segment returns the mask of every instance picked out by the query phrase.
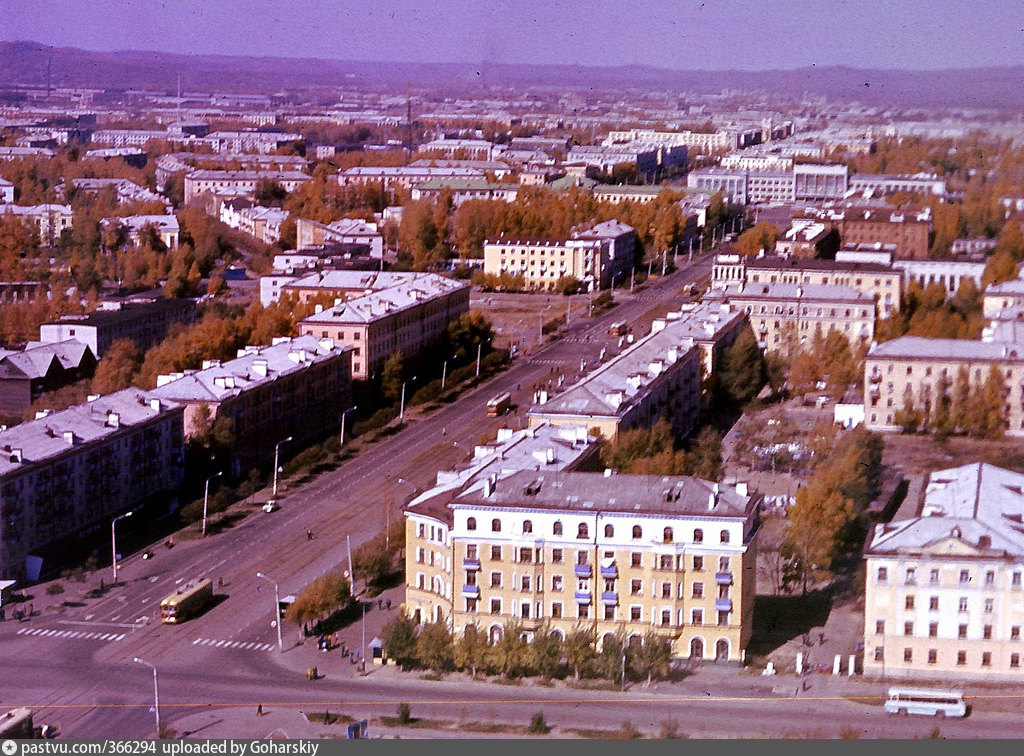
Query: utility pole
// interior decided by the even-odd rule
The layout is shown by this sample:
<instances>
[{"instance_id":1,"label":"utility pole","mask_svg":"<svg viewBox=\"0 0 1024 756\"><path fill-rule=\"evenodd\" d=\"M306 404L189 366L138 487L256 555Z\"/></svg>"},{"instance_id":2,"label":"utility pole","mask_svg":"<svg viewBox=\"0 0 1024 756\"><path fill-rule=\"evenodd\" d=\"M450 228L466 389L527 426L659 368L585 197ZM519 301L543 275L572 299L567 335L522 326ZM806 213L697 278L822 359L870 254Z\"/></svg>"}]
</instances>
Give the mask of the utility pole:
<instances>
[{"instance_id":1,"label":"utility pole","mask_svg":"<svg viewBox=\"0 0 1024 756\"><path fill-rule=\"evenodd\" d=\"M476 377L478 378L480 373L480 369L482 348L482 341L478 345L478 350L476 362Z\"/></svg>"},{"instance_id":2,"label":"utility pole","mask_svg":"<svg viewBox=\"0 0 1024 756\"><path fill-rule=\"evenodd\" d=\"M346 535L346 540L348 552L348 557L351 589L354 595L354 584L355 580L350 539L350 535Z\"/></svg>"}]
</instances>

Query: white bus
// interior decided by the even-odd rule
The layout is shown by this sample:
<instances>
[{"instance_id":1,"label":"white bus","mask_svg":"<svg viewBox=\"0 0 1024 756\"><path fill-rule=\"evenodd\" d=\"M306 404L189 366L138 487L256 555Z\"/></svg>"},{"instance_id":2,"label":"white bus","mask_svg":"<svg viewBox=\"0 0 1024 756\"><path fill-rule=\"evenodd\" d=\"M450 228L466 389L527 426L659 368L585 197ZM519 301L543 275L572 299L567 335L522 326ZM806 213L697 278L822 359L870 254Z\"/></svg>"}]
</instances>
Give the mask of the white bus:
<instances>
[{"instance_id":1,"label":"white bus","mask_svg":"<svg viewBox=\"0 0 1024 756\"><path fill-rule=\"evenodd\" d=\"M889 688L888 696L883 709L889 714L907 715L911 714L938 717L964 717L967 713L967 708L961 691L918 688L895 688Z\"/></svg>"}]
</instances>

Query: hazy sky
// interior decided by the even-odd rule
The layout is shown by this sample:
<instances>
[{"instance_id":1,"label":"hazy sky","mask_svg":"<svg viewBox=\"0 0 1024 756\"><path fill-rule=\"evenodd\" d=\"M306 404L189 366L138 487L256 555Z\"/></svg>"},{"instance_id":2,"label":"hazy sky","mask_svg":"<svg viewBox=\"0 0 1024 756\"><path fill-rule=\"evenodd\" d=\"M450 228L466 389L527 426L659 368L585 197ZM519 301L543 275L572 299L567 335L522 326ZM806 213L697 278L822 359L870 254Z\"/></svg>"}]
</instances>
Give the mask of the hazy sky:
<instances>
[{"instance_id":1,"label":"hazy sky","mask_svg":"<svg viewBox=\"0 0 1024 756\"><path fill-rule=\"evenodd\" d=\"M570 63L585 65L645 64L678 69L762 69L836 65L861 67L925 69L1024 64L1024 3L1019 0L667 0L506 0L502 2L463 0L73 0L0 0L0 40L26 40L105 51L124 49L362 60Z\"/></svg>"}]
</instances>

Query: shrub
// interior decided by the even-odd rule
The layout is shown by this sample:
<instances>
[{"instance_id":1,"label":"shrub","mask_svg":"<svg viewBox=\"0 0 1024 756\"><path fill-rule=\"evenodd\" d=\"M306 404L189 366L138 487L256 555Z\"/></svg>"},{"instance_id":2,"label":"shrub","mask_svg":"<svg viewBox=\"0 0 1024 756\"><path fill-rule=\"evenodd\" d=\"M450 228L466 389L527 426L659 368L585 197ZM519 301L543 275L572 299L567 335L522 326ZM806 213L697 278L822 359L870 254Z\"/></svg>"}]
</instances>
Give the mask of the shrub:
<instances>
[{"instance_id":1,"label":"shrub","mask_svg":"<svg viewBox=\"0 0 1024 756\"><path fill-rule=\"evenodd\" d=\"M543 711L539 711L532 716L528 731L531 734L547 734L552 729L546 723Z\"/></svg>"},{"instance_id":2,"label":"shrub","mask_svg":"<svg viewBox=\"0 0 1024 756\"><path fill-rule=\"evenodd\" d=\"M411 714L411 708L408 703L402 702L397 706L397 715L400 724L407 725L413 721Z\"/></svg>"},{"instance_id":3,"label":"shrub","mask_svg":"<svg viewBox=\"0 0 1024 756\"><path fill-rule=\"evenodd\" d=\"M425 385L414 393L409 402L410 405L415 406L435 401L441 396L441 382L438 378Z\"/></svg>"},{"instance_id":4,"label":"shrub","mask_svg":"<svg viewBox=\"0 0 1024 756\"><path fill-rule=\"evenodd\" d=\"M58 595L64 593L65 589L61 583L53 583L48 585L45 592L49 595Z\"/></svg>"},{"instance_id":5,"label":"shrub","mask_svg":"<svg viewBox=\"0 0 1024 756\"><path fill-rule=\"evenodd\" d=\"M354 423L352 427L352 436L359 436L380 429L395 419L398 415L398 410L397 406L389 406L381 409L365 420Z\"/></svg>"}]
</instances>

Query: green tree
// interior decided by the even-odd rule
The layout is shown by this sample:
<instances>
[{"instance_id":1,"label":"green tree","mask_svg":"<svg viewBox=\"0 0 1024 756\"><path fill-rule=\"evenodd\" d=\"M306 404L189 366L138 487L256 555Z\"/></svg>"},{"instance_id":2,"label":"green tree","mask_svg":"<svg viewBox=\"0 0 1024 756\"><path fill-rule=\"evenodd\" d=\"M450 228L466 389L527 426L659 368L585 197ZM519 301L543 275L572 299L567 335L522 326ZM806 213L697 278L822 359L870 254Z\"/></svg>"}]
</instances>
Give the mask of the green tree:
<instances>
[{"instance_id":1,"label":"green tree","mask_svg":"<svg viewBox=\"0 0 1024 756\"><path fill-rule=\"evenodd\" d=\"M719 382L729 400L740 405L745 404L755 397L764 385L766 373L763 356L752 331L748 328L740 333L733 344L725 350L721 364Z\"/></svg>"},{"instance_id":2,"label":"green tree","mask_svg":"<svg viewBox=\"0 0 1024 756\"><path fill-rule=\"evenodd\" d=\"M577 681L593 661L595 657L593 631L582 627L578 627L566 637L563 646L563 653Z\"/></svg>"},{"instance_id":3,"label":"green tree","mask_svg":"<svg viewBox=\"0 0 1024 756\"><path fill-rule=\"evenodd\" d=\"M486 355L490 350L493 338L493 329L491 321L482 312L474 310L463 314L449 324L447 330L448 342L452 353L459 360L464 362L477 358L478 348L482 345L482 355Z\"/></svg>"},{"instance_id":4,"label":"green tree","mask_svg":"<svg viewBox=\"0 0 1024 756\"><path fill-rule=\"evenodd\" d=\"M530 653L529 666L538 672L546 679L552 678L561 667L562 653L562 643L561 636L555 632L545 623L535 633L530 646Z\"/></svg>"},{"instance_id":5,"label":"green tree","mask_svg":"<svg viewBox=\"0 0 1024 756\"><path fill-rule=\"evenodd\" d=\"M529 646L523 635L522 624L516 620L509 620L505 622L501 636L498 640L490 649L495 669L508 679L520 676L529 670L530 655Z\"/></svg>"},{"instance_id":6,"label":"green tree","mask_svg":"<svg viewBox=\"0 0 1024 756\"><path fill-rule=\"evenodd\" d=\"M383 651L390 658L394 659L403 666L410 666L416 662L417 640L417 624L402 612L400 612L382 628Z\"/></svg>"},{"instance_id":7,"label":"green tree","mask_svg":"<svg viewBox=\"0 0 1024 756\"><path fill-rule=\"evenodd\" d=\"M602 641L601 651L596 655L595 665L600 676L614 682L620 682L623 662L623 651L626 650L626 664L628 668L632 654L630 649L626 648L626 640L622 633L612 635L605 635Z\"/></svg>"},{"instance_id":8,"label":"green tree","mask_svg":"<svg viewBox=\"0 0 1024 756\"><path fill-rule=\"evenodd\" d=\"M968 370L965 366L961 365L958 371L953 387L950 424L956 432L966 432L969 423L970 403L972 393L970 379Z\"/></svg>"},{"instance_id":9,"label":"green tree","mask_svg":"<svg viewBox=\"0 0 1024 756\"><path fill-rule=\"evenodd\" d=\"M707 480L717 481L721 479L722 473L722 448L721 437L713 427L706 425L698 434L694 445L686 456L686 463L688 474Z\"/></svg>"},{"instance_id":10,"label":"green tree","mask_svg":"<svg viewBox=\"0 0 1024 756\"><path fill-rule=\"evenodd\" d=\"M401 396L404 377L404 361L400 350L390 353L384 364L381 377L381 386L384 397L391 402L397 402Z\"/></svg>"},{"instance_id":11,"label":"green tree","mask_svg":"<svg viewBox=\"0 0 1024 756\"><path fill-rule=\"evenodd\" d=\"M450 669L454 660L454 646L452 636L444 619L426 625L422 628L416 641L416 655L420 663L436 672L444 672Z\"/></svg>"},{"instance_id":12,"label":"green tree","mask_svg":"<svg viewBox=\"0 0 1024 756\"><path fill-rule=\"evenodd\" d=\"M655 677L662 678L667 676L670 668L671 660L671 648L670 641L661 637L653 630L648 630L644 637L642 644L635 654L633 663L636 670L640 675L647 677L647 685L650 685Z\"/></svg>"},{"instance_id":13,"label":"green tree","mask_svg":"<svg viewBox=\"0 0 1024 756\"><path fill-rule=\"evenodd\" d=\"M470 625L465 628L464 633L455 645L454 656L455 665L460 669L469 669L474 678L479 668L485 664L488 645L485 637L474 625Z\"/></svg>"},{"instance_id":14,"label":"green tree","mask_svg":"<svg viewBox=\"0 0 1024 756\"><path fill-rule=\"evenodd\" d=\"M253 198L256 203L263 206L269 206L281 203L287 196L287 191L279 184L275 180L268 178L261 178L257 183L253 193Z\"/></svg>"}]
</instances>

